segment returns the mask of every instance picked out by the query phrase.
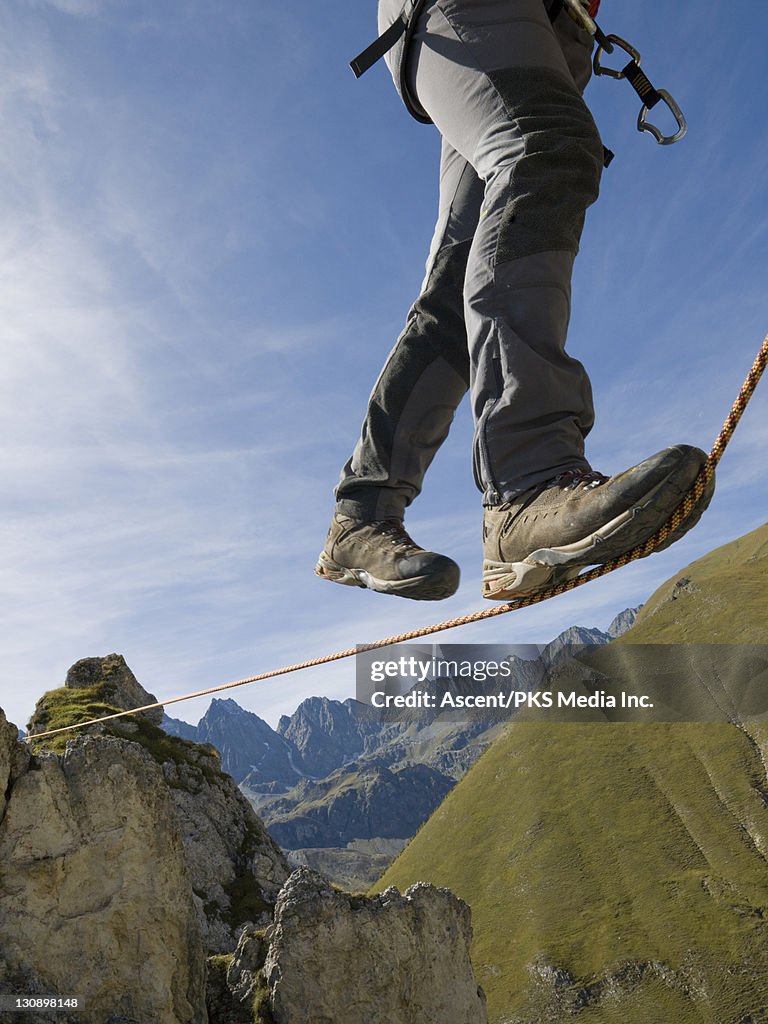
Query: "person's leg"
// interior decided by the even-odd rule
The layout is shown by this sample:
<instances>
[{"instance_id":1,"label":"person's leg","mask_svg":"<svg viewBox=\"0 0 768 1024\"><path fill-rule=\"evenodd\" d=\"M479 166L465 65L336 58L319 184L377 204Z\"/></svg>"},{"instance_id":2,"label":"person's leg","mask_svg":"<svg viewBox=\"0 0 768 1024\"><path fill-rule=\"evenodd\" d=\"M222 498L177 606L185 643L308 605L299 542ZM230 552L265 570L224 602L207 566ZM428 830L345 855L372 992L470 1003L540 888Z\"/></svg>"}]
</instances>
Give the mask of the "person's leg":
<instances>
[{"instance_id":1,"label":"person's leg","mask_svg":"<svg viewBox=\"0 0 768 1024\"><path fill-rule=\"evenodd\" d=\"M441 132L448 151L455 150L484 182L484 202L467 260L464 307L476 428L474 449L476 478L489 510L503 513L484 525L486 558L497 559L489 572L502 580L485 585L485 596L512 597L521 590L515 574L534 546L578 543L575 557L556 548L546 551L546 571L523 569L537 589L575 565L593 564L611 552L626 549L652 533L674 507L670 503L702 454L681 445L626 472L618 482L590 477L582 442L593 421L590 385L583 368L563 350L570 306L570 276L587 205L596 197L602 161L602 144L580 93L588 77L588 36L563 24L553 31L540 0L437 0L424 11L414 37L411 87ZM426 388L419 390L420 370L412 361L391 360L382 378L399 381L401 415L415 386L417 399L402 421L431 424L429 401L437 405L442 426L432 432L416 429L407 443L413 448L425 434L427 455L412 456L410 474L392 474L388 417L374 399L364 436L342 479L337 495L352 516L393 515L396 522L420 486L423 473L445 434L463 389L457 384L447 405ZM420 550L405 534L389 537L390 526L378 520L364 528L340 524L336 515L317 572L327 578L416 597L441 597L450 592L437 578L450 561ZM547 500L540 514L530 504L562 473L569 475L565 504ZM371 564L383 561L395 578L373 579L367 567L346 570L348 552L362 552ZM383 427L384 446L371 443L371 436ZM353 498L355 488L372 465L374 472ZM520 524L536 521L530 539ZM333 562L335 549L345 551L342 565ZM398 553L388 559L382 554L390 543ZM362 460L366 449L375 456L369 465ZM523 495L509 512L503 504ZM461 317L451 308L454 332ZM444 337L437 320L434 339ZM410 477L405 487L389 484Z\"/></svg>"},{"instance_id":2,"label":"person's leg","mask_svg":"<svg viewBox=\"0 0 768 1024\"><path fill-rule=\"evenodd\" d=\"M473 165L486 186L482 214L470 253L465 284L465 314L472 371L472 397L476 428L474 446L474 473L487 505L496 504L566 469L587 469L583 440L593 421L591 390L583 366L564 351L570 308L570 278L587 206L597 197L602 161L602 145L592 117L582 99L542 0L436 0L425 12L414 36L412 70L413 88L444 138ZM588 57L589 36L581 43Z\"/></svg>"},{"instance_id":3,"label":"person's leg","mask_svg":"<svg viewBox=\"0 0 768 1024\"><path fill-rule=\"evenodd\" d=\"M441 158L439 214L420 296L410 310L405 326L372 392L361 438L343 471L336 492L337 504L323 551L316 566L316 574L328 580L419 600L438 600L452 595L459 584L459 567L447 557L419 548L402 526L403 512L420 490L425 472L448 431L456 408L469 386L469 364L463 309L463 284L470 245L477 225L483 188L472 167L445 142Z\"/></svg>"},{"instance_id":4,"label":"person's leg","mask_svg":"<svg viewBox=\"0 0 768 1024\"><path fill-rule=\"evenodd\" d=\"M456 409L469 384L469 364L463 302L463 290L468 254L479 216L484 187L472 167L444 138L441 161L439 213L421 293L408 314L406 325L374 386L358 444L342 471L335 493L339 513L371 521L403 517L404 510L421 491L424 476L437 450L446 437ZM555 34L575 86L582 92L591 75L590 41L564 12L555 20Z\"/></svg>"},{"instance_id":5,"label":"person's leg","mask_svg":"<svg viewBox=\"0 0 768 1024\"><path fill-rule=\"evenodd\" d=\"M338 513L369 521L403 518L404 512L421 490L423 478L437 450L448 433L456 408L469 387L469 363L463 305L463 287L468 255L483 198L483 186L471 166L444 141L441 155L439 212L420 295L408 313L405 326L385 364L371 394L361 436L335 490Z\"/></svg>"},{"instance_id":6,"label":"person's leg","mask_svg":"<svg viewBox=\"0 0 768 1024\"><path fill-rule=\"evenodd\" d=\"M535 591L576 574L582 566L612 559L649 538L668 518L704 463L704 453L685 445L675 446L612 478L592 473L584 457L584 438L594 422L590 386L583 366L565 352L572 267L588 205L596 198L602 164L602 144L589 111L581 99L578 60L567 61L558 34L588 51L589 37L564 26L553 30L541 0L436 0L426 10L414 35L412 89L446 141L474 167L485 186L482 211L469 254L465 283L465 317L471 365L471 385L475 422L474 459L476 479L484 498L484 596L504 599ZM699 506L699 515L708 502L711 490Z\"/></svg>"}]
</instances>

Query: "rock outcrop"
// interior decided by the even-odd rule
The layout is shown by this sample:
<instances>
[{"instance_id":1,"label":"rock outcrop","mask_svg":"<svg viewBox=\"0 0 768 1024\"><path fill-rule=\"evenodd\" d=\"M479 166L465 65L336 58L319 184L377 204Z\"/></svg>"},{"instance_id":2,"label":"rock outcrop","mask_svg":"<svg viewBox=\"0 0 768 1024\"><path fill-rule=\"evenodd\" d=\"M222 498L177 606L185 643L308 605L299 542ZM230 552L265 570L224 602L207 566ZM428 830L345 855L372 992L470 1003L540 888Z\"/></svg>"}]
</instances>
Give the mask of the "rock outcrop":
<instances>
[{"instance_id":1,"label":"rock outcrop","mask_svg":"<svg viewBox=\"0 0 768 1024\"><path fill-rule=\"evenodd\" d=\"M471 932L469 907L446 890L423 884L414 885L402 896L394 887L373 898L355 896L332 889L322 877L304 867L289 877L277 900L274 924L263 933L245 932L225 975L232 1002L231 1021L238 1021L236 1007L255 1005L266 1020L287 1024L379 1024L486 1024L485 998L474 979L469 959Z\"/></svg>"},{"instance_id":2,"label":"rock outcrop","mask_svg":"<svg viewBox=\"0 0 768 1024\"><path fill-rule=\"evenodd\" d=\"M96 685L103 686L104 698L110 703L122 709L128 710L157 702L157 697L141 686L121 655L114 653L106 656L82 659L74 664L68 671L65 680L65 687L69 689L83 689ZM161 723L163 715L163 708L156 708L140 713L147 719L157 725Z\"/></svg>"},{"instance_id":3,"label":"rock outcrop","mask_svg":"<svg viewBox=\"0 0 768 1024\"><path fill-rule=\"evenodd\" d=\"M0 991L75 994L84 998L87 1010L76 1018L83 1024L121 1020L173 1024L204 1024L205 958L200 913L195 906L179 824L161 768L140 745L113 737L81 737L70 745L64 755L45 754L32 758L20 747L0 711L0 779L7 779L4 814L0 826Z\"/></svg>"},{"instance_id":4,"label":"rock outcrop","mask_svg":"<svg viewBox=\"0 0 768 1024\"><path fill-rule=\"evenodd\" d=\"M214 748L167 737L166 742L173 755L163 760L162 769L180 827L192 888L204 911L206 947L209 953L224 953L234 950L240 932L245 925L259 925L269 921L278 891L290 872L287 862L232 778L221 771L218 755Z\"/></svg>"},{"instance_id":5,"label":"rock outcrop","mask_svg":"<svg viewBox=\"0 0 768 1024\"><path fill-rule=\"evenodd\" d=\"M310 848L286 851L288 862L293 868L308 867L318 872L338 887L353 892L366 891L378 880L393 860L405 846L408 840L375 838L367 840L355 840L342 847L330 847Z\"/></svg>"},{"instance_id":6,"label":"rock outcrop","mask_svg":"<svg viewBox=\"0 0 768 1024\"><path fill-rule=\"evenodd\" d=\"M92 718L109 713L105 708L116 710L129 710L158 702L156 696L150 693L139 683L121 655L111 654L106 656L82 659L74 664L67 672L63 690L82 691L77 695L81 706L92 706ZM50 691L45 701L39 702L28 725L29 734L46 731L58 716L58 705L72 706L74 695L64 694L60 691ZM163 708L156 708L140 713L142 718L155 725L160 725L163 718Z\"/></svg>"},{"instance_id":7,"label":"rock outcrop","mask_svg":"<svg viewBox=\"0 0 768 1024\"><path fill-rule=\"evenodd\" d=\"M78 995L86 1005L76 1013L37 1011L25 1015L26 1024L345 1024L445 1024L485 1024L484 1005L469 966L469 909L445 890L417 885L403 897L393 889L373 899L341 893L307 867L289 876L288 864L211 746L171 736L141 714L23 743L0 711L0 994ZM151 702L119 655L79 662L67 676L69 685L43 695L34 713L33 732L82 722L122 707Z\"/></svg>"},{"instance_id":8,"label":"rock outcrop","mask_svg":"<svg viewBox=\"0 0 768 1024\"><path fill-rule=\"evenodd\" d=\"M643 606L640 605L633 608L627 608L614 617L606 632L611 639L618 638L628 631L634 624Z\"/></svg>"},{"instance_id":9,"label":"rock outcrop","mask_svg":"<svg viewBox=\"0 0 768 1024\"><path fill-rule=\"evenodd\" d=\"M206 950L212 954L231 952L244 925L264 923L270 916L278 890L291 872L286 860L231 777L222 771L219 753L214 747L168 735L145 715L156 716L154 711L120 719L88 729L96 735L113 735L143 748L160 768L182 840L190 882L201 916ZM107 714L116 709L141 706L155 699L142 688L120 654L80 660L68 671L66 685L39 698L30 726L30 736L50 727ZM68 733L51 738L51 749L59 751L82 740L82 732L67 744Z\"/></svg>"}]
</instances>

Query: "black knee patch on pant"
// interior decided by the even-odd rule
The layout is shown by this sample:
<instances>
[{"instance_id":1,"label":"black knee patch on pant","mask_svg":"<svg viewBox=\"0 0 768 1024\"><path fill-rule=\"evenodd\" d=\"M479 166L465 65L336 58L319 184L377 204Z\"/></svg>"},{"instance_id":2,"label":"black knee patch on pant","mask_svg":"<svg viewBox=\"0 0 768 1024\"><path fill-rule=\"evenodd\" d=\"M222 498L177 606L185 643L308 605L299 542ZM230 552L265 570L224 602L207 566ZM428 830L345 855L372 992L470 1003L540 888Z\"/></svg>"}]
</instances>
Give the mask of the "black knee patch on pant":
<instances>
[{"instance_id":1,"label":"black knee patch on pant","mask_svg":"<svg viewBox=\"0 0 768 1024\"><path fill-rule=\"evenodd\" d=\"M411 308L406 325L374 389L368 414L372 432L391 450L401 411L410 398L414 384L435 359L441 359L448 363L468 388L470 372L463 308L463 287L471 239L444 248L436 255L424 290Z\"/></svg>"},{"instance_id":2,"label":"black knee patch on pant","mask_svg":"<svg viewBox=\"0 0 768 1024\"><path fill-rule=\"evenodd\" d=\"M537 253L557 250L577 252L586 209L597 198L603 160L602 143L592 115L575 87L560 75L547 69L526 68L497 71L489 75L509 114L517 125L524 142L524 154L516 163L511 176L510 193L501 223L495 261L500 263Z\"/></svg>"},{"instance_id":3,"label":"black knee patch on pant","mask_svg":"<svg viewBox=\"0 0 768 1024\"><path fill-rule=\"evenodd\" d=\"M354 500L365 515L375 518L382 487L394 487L401 492L406 505L418 494L423 474L448 430L455 410L469 386L470 369L463 309L463 289L471 238L445 247L435 257L425 288L410 310L407 322L372 392L362 433L362 440L353 458L354 474L342 479L335 492L338 502ZM413 417L414 403L426 411L415 429L418 443L413 443L414 421ZM435 372L439 378L437 392L433 394Z\"/></svg>"},{"instance_id":4,"label":"black knee patch on pant","mask_svg":"<svg viewBox=\"0 0 768 1024\"><path fill-rule=\"evenodd\" d=\"M470 369L463 310L463 290L470 240L447 247L436 255L425 289L411 308L406 325L373 391L365 424L369 445L377 444L377 461L387 466L391 458L402 413L417 383L430 365L439 359L448 363L463 384L463 391L469 386ZM462 387L457 380L457 390Z\"/></svg>"},{"instance_id":5,"label":"black knee patch on pant","mask_svg":"<svg viewBox=\"0 0 768 1024\"><path fill-rule=\"evenodd\" d=\"M420 344L429 346L435 353L443 357L464 380L469 387L470 372L463 304L464 283L469 253L473 239L469 239L443 247L435 256L425 288L410 310L409 319L416 317L420 320L418 335Z\"/></svg>"}]
</instances>

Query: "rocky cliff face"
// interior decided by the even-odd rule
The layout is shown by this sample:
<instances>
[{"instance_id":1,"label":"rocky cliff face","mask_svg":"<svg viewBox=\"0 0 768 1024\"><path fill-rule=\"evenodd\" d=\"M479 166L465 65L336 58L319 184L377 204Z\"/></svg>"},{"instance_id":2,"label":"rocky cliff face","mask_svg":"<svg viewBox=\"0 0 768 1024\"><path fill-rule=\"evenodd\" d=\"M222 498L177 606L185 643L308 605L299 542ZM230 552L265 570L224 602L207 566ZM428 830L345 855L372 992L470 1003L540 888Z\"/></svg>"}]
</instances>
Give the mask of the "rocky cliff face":
<instances>
[{"instance_id":1,"label":"rocky cliff face","mask_svg":"<svg viewBox=\"0 0 768 1024\"><path fill-rule=\"evenodd\" d=\"M159 767L181 840L189 881L199 911L205 948L211 953L221 953L233 950L242 927L266 922L270 917L276 895L290 871L286 860L231 777L222 771L219 754L214 747L169 736L142 713L96 728L146 752L155 766ZM94 701L110 696L116 705L102 704L102 714L108 714L111 708L144 706L155 699L140 685L119 655L86 659L71 668L64 688L48 692L38 703L28 729L33 737L42 727L70 721L73 715L93 716ZM66 749L81 743L84 737L77 733ZM53 747L61 747L60 737L53 737Z\"/></svg>"},{"instance_id":2,"label":"rocky cliff face","mask_svg":"<svg viewBox=\"0 0 768 1024\"><path fill-rule=\"evenodd\" d=\"M466 1024L485 1021L468 960L469 911L446 893L390 894L372 901L341 894L310 872L291 876L285 860L231 777L222 773L216 749L168 735L144 716L133 716L77 732L35 741L33 733L115 710L104 699L109 675L117 663L110 659L88 659L87 671L73 673L82 685L52 691L39 701L32 723L31 747L23 744L0 710L0 994L75 994L86 1001L82 1012L56 1014L55 1024L303 1024L364 1024L443 1021L446 1003L472 1008ZM152 700L134 679L136 689L112 689L111 698L137 707ZM51 1024L54 1018L43 1011L25 1014L26 1024ZM434 966L446 956L458 958L441 974ZM370 973L375 965L378 981L372 986Z\"/></svg>"},{"instance_id":3,"label":"rocky cliff face","mask_svg":"<svg viewBox=\"0 0 768 1024\"><path fill-rule=\"evenodd\" d=\"M469 959L471 932L469 908L447 890L425 885L412 886L403 896L394 887L371 899L335 891L321 876L303 867L291 876L278 897L273 925L262 933L244 932L234 956L219 977L215 1005L226 1007L234 1024L243 1005L253 1005L261 1019L277 1024L363 1024L486 1024L485 998L474 979Z\"/></svg>"},{"instance_id":4,"label":"rocky cliff face","mask_svg":"<svg viewBox=\"0 0 768 1024\"><path fill-rule=\"evenodd\" d=\"M233 950L244 925L262 924L269 920L276 896L289 871L286 860L231 777L222 773L216 750L194 744L169 741L169 747L176 756L163 761L162 770L181 832L189 875L195 897L203 912L205 946L209 953L221 953Z\"/></svg>"},{"instance_id":5,"label":"rocky cliff face","mask_svg":"<svg viewBox=\"0 0 768 1024\"><path fill-rule=\"evenodd\" d=\"M71 1017L82 1021L152 1021L161 1024L204 1024L205 961L202 921L194 900L179 822L160 765L138 744L112 737L81 737L61 756L51 753L31 758L16 740L16 731L0 713L0 780L6 779L4 812L0 826L0 991L75 994L85 998L88 1013Z\"/></svg>"}]
</instances>

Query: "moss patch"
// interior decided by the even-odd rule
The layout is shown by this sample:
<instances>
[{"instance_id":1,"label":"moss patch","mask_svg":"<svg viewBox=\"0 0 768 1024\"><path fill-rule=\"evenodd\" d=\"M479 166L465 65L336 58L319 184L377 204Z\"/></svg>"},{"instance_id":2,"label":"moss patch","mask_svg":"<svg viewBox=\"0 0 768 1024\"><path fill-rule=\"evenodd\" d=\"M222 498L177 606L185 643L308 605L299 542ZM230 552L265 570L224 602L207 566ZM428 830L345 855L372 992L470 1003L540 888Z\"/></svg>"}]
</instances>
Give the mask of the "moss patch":
<instances>
[{"instance_id":1,"label":"moss patch","mask_svg":"<svg viewBox=\"0 0 768 1024\"><path fill-rule=\"evenodd\" d=\"M251 933L260 939L260 952L255 965L257 969L256 978L256 985L252 1001L252 1012L254 1024L277 1024L270 1008L269 989L263 973L263 968L268 949L268 943L266 939L266 929L256 929Z\"/></svg>"},{"instance_id":2,"label":"moss patch","mask_svg":"<svg viewBox=\"0 0 768 1024\"><path fill-rule=\"evenodd\" d=\"M206 1004L211 1021L221 1021L227 1024L276 1024L269 1005L269 990L262 971L267 949L264 930L256 930L253 934L261 939L260 948L260 955L255 964L256 972L256 986L249 1006L236 1000L227 985L227 973L234 959L234 954L215 955L208 958L208 971Z\"/></svg>"},{"instance_id":3,"label":"moss patch","mask_svg":"<svg viewBox=\"0 0 768 1024\"><path fill-rule=\"evenodd\" d=\"M100 734L111 735L138 743L160 764L171 762L180 767L186 765L196 767L210 784L219 778L219 771L206 761L213 756L218 764L219 756L214 747L170 735L141 715L132 715L96 727L69 732L33 741L33 752L50 751L64 753L67 741L85 732L92 734L97 727ZM102 682L91 687L75 688L64 687L49 691L40 698L28 727L43 731L69 727L93 719L116 713L124 710L106 702L109 682Z\"/></svg>"},{"instance_id":4,"label":"moss patch","mask_svg":"<svg viewBox=\"0 0 768 1024\"><path fill-rule=\"evenodd\" d=\"M178 767L189 766L197 769L210 784L216 783L220 777L220 770L211 766L206 759L213 757L218 765L219 757L217 750L212 746L169 735L160 727L137 715L129 719L135 730L127 731L118 724L107 728L111 733L138 743L160 764L171 762Z\"/></svg>"},{"instance_id":5,"label":"moss patch","mask_svg":"<svg viewBox=\"0 0 768 1024\"><path fill-rule=\"evenodd\" d=\"M86 721L115 713L121 710L108 702L108 684L102 683L90 687L75 689L63 687L49 691L41 697L27 726L28 730L43 731L73 726ZM34 752L49 751L60 753L64 752L67 741L75 736L77 732L66 732L55 736L33 741L32 748Z\"/></svg>"},{"instance_id":6,"label":"moss patch","mask_svg":"<svg viewBox=\"0 0 768 1024\"><path fill-rule=\"evenodd\" d=\"M256 988L252 1004L252 1011L254 1024L277 1024L269 1006L269 991L265 982Z\"/></svg>"},{"instance_id":7,"label":"moss patch","mask_svg":"<svg viewBox=\"0 0 768 1024\"><path fill-rule=\"evenodd\" d=\"M227 973L233 959L233 954L210 956L207 961L206 1000L206 1007L210 1021L220 1021L229 1024L252 1024L253 1018L247 1006L242 1005L235 1000L227 984Z\"/></svg>"}]
</instances>

